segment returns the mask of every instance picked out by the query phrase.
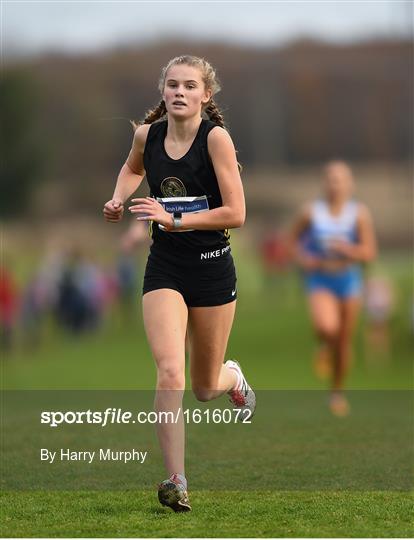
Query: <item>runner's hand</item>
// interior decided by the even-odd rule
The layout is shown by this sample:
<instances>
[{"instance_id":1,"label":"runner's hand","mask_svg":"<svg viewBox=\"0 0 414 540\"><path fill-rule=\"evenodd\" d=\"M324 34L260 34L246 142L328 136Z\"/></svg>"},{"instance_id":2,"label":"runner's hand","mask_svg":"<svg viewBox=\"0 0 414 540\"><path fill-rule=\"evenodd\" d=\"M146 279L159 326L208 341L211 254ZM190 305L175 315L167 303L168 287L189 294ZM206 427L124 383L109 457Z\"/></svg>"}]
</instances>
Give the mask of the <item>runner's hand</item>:
<instances>
[{"instance_id":1,"label":"runner's hand","mask_svg":"<svg viewBox=\"0 0 414 540\"><path fill-rule=\"evenodd\" d=\"M130 212L134 214L138 214L137 220L142 221L154 221L164 226L166 230L170 230L173 228L172 217L171 213L168 213L160 203L156 199L149 197L141 198L132 199L132 203L138 203L129 207Z\"/></svg>"},{"instance_id":2,"label":"runner's hand","mask_svg":"<svg viewBox=\"0 0 414 540\"><path fill-rule=\"evenodd\" d=\"M319 269L321 266L321 259L312 255L303 253L299 255L298 261L299 265L306 271L313 271Z\"/></svg>"},{"instance_id":3,"label":"runner's hand","mask_svg":"<svg viewBox=\"0 0 414 540\"><path fill-rule=\"evenodd\" d=\"M116 223L114 222L119 222L122 218L124 211L124 206L121 200L112 199L105 204L103 210L104 217L106 221Z\"/></svg>"},{"instance_id":4,"label":"runner's hand","mask_svg":"<svg viewBox=\"0 0 414 540\"><path fill-rule=\"evenodd\" d=\"M333 239L329 244L329 249L339 255L341 255L348 258L352 258L352 253L355 245L345 240Z\"/></svg>"}]
</instances>

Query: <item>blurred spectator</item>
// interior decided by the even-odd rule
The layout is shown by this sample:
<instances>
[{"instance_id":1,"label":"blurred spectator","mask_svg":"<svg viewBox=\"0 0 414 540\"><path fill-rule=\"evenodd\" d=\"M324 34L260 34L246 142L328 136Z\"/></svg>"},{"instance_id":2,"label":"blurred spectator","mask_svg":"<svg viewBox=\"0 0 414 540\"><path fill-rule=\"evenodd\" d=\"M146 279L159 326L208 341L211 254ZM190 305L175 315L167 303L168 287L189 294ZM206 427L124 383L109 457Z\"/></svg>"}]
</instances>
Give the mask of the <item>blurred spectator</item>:
<instances>
[{"instance_id":1,"label":"blurred spectator","mask_svg":"<svg viewBox=\"0 0 414 540\"><path fill-rule=\"evenodd\" d=\"M14 277L9 269L2 265L0 268L0 346L1 350L9 351L13 345L14 334L15 328L18 303L18 291Z\"/></svg>"},{"instance_id":2,"label":"blurred spectator","mask_svg":"<svg viewBox=\"0 0 414 540\"><path fill-rule=\"evenodd\" d=\"M45 319L49 314L53 312L57 302L59 283L61 279L63 270L63 259L61 254L56 251L50 251L45 257L39 268L24 289L22 297L20 317L23 331L23 337L25 342L32 346L38 345L40 341L42 329Z\"/></svg>"},{"instance_id":3,"label":"blurred spectator","mask_svg":"<svg viewBox=\"0 0 414 540\"><path fill-rule=\"evenodd\" d=\"M367 348L376 352L374 353L389 353L390 349L390 320L392 316L395 305L395 297L394 288L391 282L387 277L379 275L373 275L366 280L364 291L364 306L367 322L365 335Z\"/></svg>"},{"instance_id":4,"label":"blurred spectator","mask_svg":"<svg viewBox=\"0 0 414 540\"><path fill-rule=\"evenodd\" d=\"M267 278L273 278L275 275L286 271L290 260L287 241L284 235L279 231L272 229L267 229L265 233L262 236L262 240L259 246L263 268Z\"/></svg>"},{"instance_id":5,"label":"blurred spectator","mask_svg":"<svg viewBox=\"0 0 414 540\"><path fill-rule=\"evenodd\" d=\"M43 320L44 308L41 288L39 279L36 275L28 283L25 287L22 295L21 310L20 316L22 327L24 340L28 345L33 346L38 345L40 341L41 328Z\"/></svg>"},{"instance_id":6,"label":"blurred spectator","mask_svg":"<svg viewBox=\"0 0 414 540\"><path fill-rule=\"evenodd\" d=\"M137 296L139 284L139 256L136 250L148 240L148 234L147 225L139 221L133 220L130 226L121 238L119 255L117 265L117 275L122 316L124 321L129 321L137 305Z\"/></svg>"},{"instance_id":7,"label":"blurred spectator","mask_svg":"<svg viewBox=\"0 0 414 540\"><path fill-rule=\"evenodd\" d=\"M74 333L79 333L84 331L96 329L99 325L101 321L107 298L107 283L102 271L93 263L85 259L80 251L74 250L69 261L64 269L58 286L58 290L56 306L56 314L58 322L66 329Z\"/></svg>"}]
</instances>

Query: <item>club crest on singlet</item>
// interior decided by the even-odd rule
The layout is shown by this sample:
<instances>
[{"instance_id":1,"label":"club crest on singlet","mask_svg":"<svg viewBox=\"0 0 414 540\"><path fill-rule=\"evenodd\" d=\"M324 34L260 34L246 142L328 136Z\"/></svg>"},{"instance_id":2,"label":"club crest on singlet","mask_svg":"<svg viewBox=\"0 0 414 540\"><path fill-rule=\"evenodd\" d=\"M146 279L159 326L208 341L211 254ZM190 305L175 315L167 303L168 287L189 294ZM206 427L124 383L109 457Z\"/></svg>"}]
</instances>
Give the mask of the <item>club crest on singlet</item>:
<instances>
[{"instance_id":1,"label":"club crest on singlet","mask_svg":"<svg viewBox=\"0 0 414 540\"><path fill-rule=\"evenodd\" d=\"M162 193L164 197L186 197L187 193L186 189L183 183L179 178L175 177L166 177L161 183L160 188Z\"/></svg>"}]
</instances>

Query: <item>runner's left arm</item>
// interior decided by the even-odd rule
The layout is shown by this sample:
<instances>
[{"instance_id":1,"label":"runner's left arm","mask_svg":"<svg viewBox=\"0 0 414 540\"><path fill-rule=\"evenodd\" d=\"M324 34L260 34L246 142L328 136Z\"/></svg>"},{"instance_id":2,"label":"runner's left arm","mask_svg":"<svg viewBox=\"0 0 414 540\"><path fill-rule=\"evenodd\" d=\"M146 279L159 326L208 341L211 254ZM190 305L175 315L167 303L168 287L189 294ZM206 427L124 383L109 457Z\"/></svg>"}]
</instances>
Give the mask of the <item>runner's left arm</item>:
<instances>
[{"instance_id":1,"label":"runner's left arm","mask_svg":"<svg viewBox=\"0 0 414 540\"><path fill-rule=\"evenodd\" d=\"M245 223L246 211L244 193L234 145L229 133L223 128L218 126L211 130L208 136L208 150L214 169L217 179L222 200L222 206L202 213L184 214L182 219L183 225L182 229L214 230L240 227Z\"/></svg>"},{"instance_id":2,"label":"runner's left arm","mask_svg":"<svg viewBox=\"0 0 414 540\"><path fill-rule=\"evenodd\" d=\"M337 252L343 255L352 261L359 262L370 262L377 256L377 245L374 227L372 217L370 211L365 205L359 204L357 220L358 243L353 243L342 241L334 241L332 244L332 248Z\"/></svg>"}]
</instances>

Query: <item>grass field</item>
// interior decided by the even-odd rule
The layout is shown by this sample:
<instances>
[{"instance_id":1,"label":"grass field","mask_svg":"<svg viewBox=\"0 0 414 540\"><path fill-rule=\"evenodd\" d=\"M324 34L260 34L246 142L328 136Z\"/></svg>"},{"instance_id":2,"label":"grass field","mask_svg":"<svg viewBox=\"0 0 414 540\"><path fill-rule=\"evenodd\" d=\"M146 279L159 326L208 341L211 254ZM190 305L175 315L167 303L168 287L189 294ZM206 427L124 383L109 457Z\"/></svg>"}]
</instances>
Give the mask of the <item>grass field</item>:
<instances>
[{"instance_id":1,"label":"grass field","mask_svg":"<svg viewBox=\"0 0 414 540\"><path fill-rule=\"evenodd\" d=\"M336 537L410 537L414 535L412 489L406 489L413 484L392 460L384 461L384 476L395 468L396 483L375 489L375 482L357 483L343 488L314 480L338 475L338 464L329 453L329 448L314 454L313 466L319 462L320 473L315 469L312 483L306 463L306 440L312 441L312 431L303 431L302 426L312 426L309 410L301 408L299 417L286 410L272 411L282 423L273 425L276 437L278 428L297 445L298 455L287 461L283 445L269 447L265 430L256 433L250 443L249 463L235 460L239 466L229 469L224 439L233 435L223 427L220 451L214 460L204 459L198 470L195 465L198 456L207 456L208 441L198 440L188 447L189 469L194 472L190 482L193 513L176 515L158 505L155 490L143 489L143 479L137 477L135 489L122 489L98 491L85 490L81 481L78 490L6 490L2 495L2 535L14 537ZM283 277L265 289L254 261L240 253L238 259L239 291L238 311L228 350L228 357L239 358L253 387L265 391L323 390L324 384L315 379L310 362L314 345L301 289L295 275ZM19 346L3 364L3 387L10 390L49 389L151 390L154 385L155 373L143 332L140 314L137 309L136 321L125 327L116 313L98 334L74 340L46 331L46 340L35 351ZM392 321L392 346L389 355L366 350L362 323L356 332L354 365L348 383L355 390L398 392L412 388L411 280L409 258L390 255L383 264L396 283L398 305ZM344 433L349 425L357 446L364 441L364 417L356 414L345 420L331 419L322 408L314 426L328 434ZM410 452L410 429L403 434L385 414L382 425L385 431L391 422ZM367 456L382 462L386 450L385 439L377 454L367 447ZM155 486L164 476L161 468L144 479ZM351 473L353 468L352 453L348 452L350 459L343 462ZM368 472L371 461L354 464ZM367 420L365 437L374 429L371 421ZM384 413L374 409L370 414L376 419ZM225 491L227 475L233 491ZM283 473L278 484L277 462ZM269 419L265 419L263 426L269 426ZM266 485L265 479L275 479Z\"/></svg>"},{"instance_id":2,"label":"grass field","mask_svg":"<svg viewBox=\"0 0 414 540\"><path fill-rule=\"evenodd\" d=\"M413 533L413 498L406 494L387 492L360 493L338 492L219 492L215 493L192 491L193 513L175 514L159 506L152 493L138 491L127 492L37 492L3 495L3 536L20 537L217 537L411 537Z\"/></svg>"}]
</instances>

